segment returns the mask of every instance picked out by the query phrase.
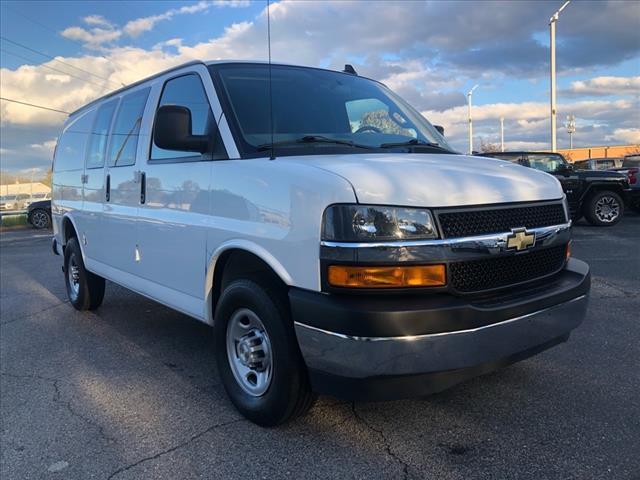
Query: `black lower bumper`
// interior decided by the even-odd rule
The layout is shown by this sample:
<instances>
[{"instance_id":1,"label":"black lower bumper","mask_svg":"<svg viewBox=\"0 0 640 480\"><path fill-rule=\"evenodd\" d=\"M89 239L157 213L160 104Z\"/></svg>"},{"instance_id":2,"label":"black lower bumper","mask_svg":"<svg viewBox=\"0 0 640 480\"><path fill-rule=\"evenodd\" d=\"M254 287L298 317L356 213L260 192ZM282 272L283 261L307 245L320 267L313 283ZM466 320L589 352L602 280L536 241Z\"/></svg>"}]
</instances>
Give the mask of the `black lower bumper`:
<instances>
[{"instance_id":1,"label":"black lower bumper","mask_svg":"<svg viewBox=\"0 0 640 480\"><path fill-rule=\"evenodd\" d=\"M341 297L291 289L290 300L296 333L302 354L309 369L313 388L320 392L353 399L386 399L425 395L446 389L459 382L520 360L566 340L572 330L581 323L586 311L590 280L589 270L585 262L571 260L558 276L542 285L533 286L491 298L465 298L446 295L425 295L417 298L402 296L363 296Z\"/></svg>"},{"instance_id":2,"label":"black lower bumper","mask_svg":"<svg viewBox=\"0 0 640 480\"><path fill-rule=\"evenodd\" d=\"M487 374L533 356L568 340L570 334L566 334L542 344L521 352L493 361L471 367L445 371L404 375L375 376L363 378L356 378L340 376L317 370L309 370L312 387L316 392L354 401L373 401L396 400L408 398L423 397L446 390L464 381Z\"/></svg>"}]
</instances>

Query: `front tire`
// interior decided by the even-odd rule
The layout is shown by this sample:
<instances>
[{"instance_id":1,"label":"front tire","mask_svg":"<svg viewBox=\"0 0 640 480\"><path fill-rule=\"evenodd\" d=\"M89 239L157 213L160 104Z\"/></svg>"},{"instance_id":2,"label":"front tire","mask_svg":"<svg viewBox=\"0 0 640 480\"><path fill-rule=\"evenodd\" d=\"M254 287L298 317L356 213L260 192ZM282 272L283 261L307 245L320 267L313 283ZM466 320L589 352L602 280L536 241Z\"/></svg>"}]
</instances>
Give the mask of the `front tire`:
<instances>
[{"instance_id":1,"label":"front tire","mask_svg":"<svg viewBox=\"0 0 640 480\"><path fill-rule=\"evenodd\" d=\"M77 238L72 237L67 243L64 249L64 263L65 281L67 293L70 302L78 311L98 309L103 300L105 291L105 279L86 270L84 264L80 247Z\"/></svg>"},{"instance_id":2,"label":"front tire","mask_svg":"<svg viewBox=\"0 0 640 480\"><path fill-rule=\"evenodd\" d=\"M616 193L612 191L601 191L596 193L588 200L585 211L585 216L589 223L595 226L612 226L618 223L623 216L624 208L624 204L622 198Z\"/></svg>"},{"instance_id":3,"label":"front tire","mask_svg":"<svg viewBox=\"0 0 640 480\"><path fill-rule=\"evenodd\" d=\"M287 308L281 296L252 280L240 279L232 282L224 290L217 305L214 324L215 346L215 355L222 382L233 404L246 418L259 425L267 427L279 425L305 413L312 405L316 397L310 389L307 373L297 342Z\"/></svg>"}]
</instances>

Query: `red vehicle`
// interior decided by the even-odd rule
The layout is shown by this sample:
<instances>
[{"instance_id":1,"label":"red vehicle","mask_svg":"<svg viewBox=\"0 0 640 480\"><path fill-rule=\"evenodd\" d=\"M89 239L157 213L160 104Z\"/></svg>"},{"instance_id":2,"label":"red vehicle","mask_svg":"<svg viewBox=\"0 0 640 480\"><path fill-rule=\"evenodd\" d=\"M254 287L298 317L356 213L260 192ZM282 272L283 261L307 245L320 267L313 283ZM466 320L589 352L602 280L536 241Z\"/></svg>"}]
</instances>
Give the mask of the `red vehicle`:
<instances>
[{"instance_id":1,"label":"red vehicle","mask_svg":"<svg viewBox=\"0 0 640 480\"><path fill-rule=\"evenodd\" d=\"M621 167L609 169L626 175L631 189L628 200L629 207L637 212L640 212L640 154L634 154L625 156Z\"/></svg>"}]
</instances>

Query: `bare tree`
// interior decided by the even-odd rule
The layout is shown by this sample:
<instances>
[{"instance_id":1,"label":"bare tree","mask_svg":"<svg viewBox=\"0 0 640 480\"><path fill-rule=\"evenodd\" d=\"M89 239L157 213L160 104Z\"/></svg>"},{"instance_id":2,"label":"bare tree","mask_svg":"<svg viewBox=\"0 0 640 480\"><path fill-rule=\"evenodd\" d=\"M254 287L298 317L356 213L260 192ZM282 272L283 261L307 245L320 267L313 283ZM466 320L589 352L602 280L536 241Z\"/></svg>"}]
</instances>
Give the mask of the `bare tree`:
<instances>
[{"instance_id":1,"label":"bare tree","mask_svg":"<svg viewBox=\"0 0 640 480\"><path fill-rule=\"evenodd\" d=\"M499 144L493 143L488 142L483 139L481 139L480 150L483 153L493 153L500 152L501 149Z\"/></svg>"}]
</instances>

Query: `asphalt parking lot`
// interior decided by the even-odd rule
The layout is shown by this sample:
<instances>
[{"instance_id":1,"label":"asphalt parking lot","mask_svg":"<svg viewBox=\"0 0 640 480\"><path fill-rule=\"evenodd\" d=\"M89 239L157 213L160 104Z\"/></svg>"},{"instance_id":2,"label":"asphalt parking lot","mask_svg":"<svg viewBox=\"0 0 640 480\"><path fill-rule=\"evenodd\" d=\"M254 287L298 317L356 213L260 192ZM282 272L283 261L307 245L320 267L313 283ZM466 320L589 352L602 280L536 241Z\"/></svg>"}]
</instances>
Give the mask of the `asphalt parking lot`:
<instances>
[{"instance_id":1,"label":"asphalt parking lot","mask_svg":"<svg viewBox=\"0 0 640 480\"><path fill-rule=\"evenodd\" d=\"M425 399L380 403L349 403L323 396L309 415L285 427L265 430L242 419L226 398L214 364L210 328L111 283L103 305L96 313L77 313L66 301L60 258L51 254L49 234L28 230L1 233L0 325L1 478L6 479L274 478L426 478L441 479L502 478L561 479L640 479L640 215L629 213L618 226L604 230L580 224L574 229L574 256L587 260L592 267L593 285L589 316L568 342L528 360Z\"/></svg>"}]
</instances>

